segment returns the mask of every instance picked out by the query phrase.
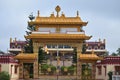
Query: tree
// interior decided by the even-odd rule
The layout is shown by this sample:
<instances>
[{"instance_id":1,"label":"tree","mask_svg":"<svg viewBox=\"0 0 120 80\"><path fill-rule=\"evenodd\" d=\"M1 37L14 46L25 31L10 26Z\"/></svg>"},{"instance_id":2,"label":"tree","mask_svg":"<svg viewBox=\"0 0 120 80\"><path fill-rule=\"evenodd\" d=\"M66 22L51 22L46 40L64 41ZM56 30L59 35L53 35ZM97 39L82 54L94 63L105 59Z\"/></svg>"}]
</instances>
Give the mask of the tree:
<instances>
[{"instance_id":1,"label":"tree","mask_svg":"<svg viewBox=\"0 0 120 80\"><path fill-rule=\"evenodd\" d=\"M85 42L84 40L82 47L82 54L85 54L87 47Z\"/></svg>"},{"instance_id":2,"label":"tree","mask_svg":"<svg viewBox=\"0 0 120 80\"><path fill-rule=\"evenodd\" d=\"M109 56L109 52L108 51L104 53L103 56L106 56L104 57Z\"/></svg>"},{"instance_id":3,"label":"tree","mask_svg":"<svg viewBox=\"0 0 120 80\"><path fill-rule=\"evenodd\" d=\"M120 48L117 49L117 54L120 55Z\"/></svg>"},{"instance_id":4,"label":"tree","mask_svg":"<svg viewBox=\"0 0 120 80\"><path fill-rule=\"evenodd\" d=\"M74 48L73 53L73 63L77 63L77 50L78 49Z\"/></svg>"},{"instance_id":5,"label":"tree","mask_svg":"<svg viewBox=\"0 0 120 80\"><path fill-rule=\"evenodd\" d=\"M32 39L28 39L30 40L27 40L27 43L24 47L24 52L27 53L33 53L33 44Z\"/></svg>"},{"instance_id":6,"label":"tree","mask_svg":"<svg viewBox=\"0 0 120 80\"><path fill-rule=\"evenodd\" d=\"M46 53L42 50L42 47L39 47L38 56L38 61L39 63L43 63L46 58L44 57L46 57Z\"/></svg>"},{"instance_id":7,"label":"tree","mask_svg":"<svg viewBox=\"0 0 120 80\"><path fill-rule=\"evenodd\" d=\"M113 52L111 55L112 56L117 56L117 54Z\"/></svg>"},{"instance_id":8,"label":"tree","mask_svg":"<svg viewBox=\"0 0 120 80\"><path fill-rule=\"evenodd\" d=\"M113 72L111 71L108 72L109 80L113 80L112 79Z\"/></svg>"},{"instance_id":9,"label":"tree","mask_svg":"<svg viewBox=\"0 0 120 80\"><path fill-rule=\"evenodd\" d=\"M0 72L0 80L10 80L10 76L8 72L2 71L4 72Z\"/></svg>"}]
</instances>

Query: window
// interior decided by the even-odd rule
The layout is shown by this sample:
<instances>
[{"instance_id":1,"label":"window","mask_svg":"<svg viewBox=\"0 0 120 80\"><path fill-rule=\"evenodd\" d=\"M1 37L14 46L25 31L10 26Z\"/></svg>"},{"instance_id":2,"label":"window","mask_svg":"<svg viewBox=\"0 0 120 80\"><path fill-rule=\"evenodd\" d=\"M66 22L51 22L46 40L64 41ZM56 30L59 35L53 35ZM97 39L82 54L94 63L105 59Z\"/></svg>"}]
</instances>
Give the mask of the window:
<instances>
[{"instance_id":1,"label":"window","mask_svg":"<svg viewBox=\"0 0 120 80\"><path fill-rule=\"evenodd\" d=\"M18 45L17 48L20 49L21 47L22 46Z\"/></svg>"},{"instance_id":2,"label":"window","mask_svg":"<svg viewBox=\"0 0 120 80\"><path fill-rule=\"evenodd\" d=\"M12 48L15 48L15 45L12 45Z\"/></svg>"},{"instance_id":3,"label":"window","mask_svg":"<svg viewBox=\"0 0 120 80\"><path fill-rule=\"evenodd\" d=\"M51 28L47 27L43 28L45 27L40 27L39 30L41 32L56 32L56 28Z\"/></svg>"},{"instance_id":4,"label":"window","mask_svg":"<svg viewBox=\"0 0 120 80\"><path fill-rule=\"evenodd\" d=\"M77 32L77 28L61 28L60 31L61 33L72 32Z\"/></svg>"},{"instance_id":5,"label":"window","mask_svg":"<svg viewBox=\"0 0 120 80\"><path fill-rule=\"evenodd\" d=\"M88 46L88 49L91 50L93 48L90 46Z\"/></svg>"},{"instance_id":6,"label":"window","mask_svg":"<svg viewBox=\"0 0 120 80\"><path fill-rule=\"evenodd\" d=\"M17 74L17 70L18 66L16 64L15 67L15 71L14 69L15 72L13 73Z\"/></svg>"},{"instance_id":7,"label":"window","mask_svg":"<svg viewBox=\"0 0 120 80\"><path fill-rule=\"evenodd\" d=\"M59 45L58 48L63 48L63 45Z\"/></svg>"},{"instance_id":8,"label":"window","mask_svg":"<svg viewBox=\"0 0 120 80\"><path fill-rule=\"evenodd\" d=\"M66 45L64 45L64 48L72 48L70 46Z\"/></svg>"},{"instance_id":9,"label":"window","mask_svg":"<svg viewBox=\"0 0 120 80\"><path fill-rule=\"evenodd\" d=\"M51 45L47 45L47 48L51 48Z\"/></svg>"},{"instance_id":10,"label":"window","mask_svg":"<svg viewBox=\"0 0 120 80\"><path fill-rule=\"evenodd\" d=\"M104 46L101 46L100 49L103 50L104 48Z\"/></svg>"},{"instance_id":11,"label":"window","mask_svg":"<svg viewBox=\"0 0 120 80\"><path fill-rule=\"evenodd\" d=\"M102 67L101 66L97 66L98 70L98 75L101 75L102 73Z\"/></svg>"},{"instance_id":12,"label":"window","mask_svg":"<svg viewBox=\"0 0 120 80\"><path fill-rule=\"evenodd\" d=\"M95 46L94 49L97 50L98 48L98 46Z\"/></svg>"}]
</instances>

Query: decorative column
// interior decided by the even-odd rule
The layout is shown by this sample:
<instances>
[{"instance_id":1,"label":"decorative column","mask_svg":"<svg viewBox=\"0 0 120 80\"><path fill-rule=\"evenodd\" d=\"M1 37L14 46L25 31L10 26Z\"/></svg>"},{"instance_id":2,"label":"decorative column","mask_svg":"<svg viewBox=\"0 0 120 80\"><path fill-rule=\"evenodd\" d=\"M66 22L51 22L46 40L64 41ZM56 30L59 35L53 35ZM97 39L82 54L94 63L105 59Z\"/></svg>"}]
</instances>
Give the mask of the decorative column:
<instances>
[{"instance_id":1,"label":"decorative column","mask_svg":"<svg viewBox=\"0 0 120 80\"><path fill-rule=\"evenodd\" d=\"M38 53L39 46L38 43L33 42L33 51L34 53Z\"/></svg>"},{"instance_id":2,"label":"decorative column","mask_svg":"<svg viewBox=\"0 0 120 80\"><path fill-rule=\"evenodd\" d=\"M81 69L82 71L81 67L82 69L82 64L79 57L80 57L82 47L81 46L80 44L78 47L77 45L77 80L80 80L81 78L81 73L82 72Z\"/></svg>"},{"instance_id":3,"label":"decorative column","mask_svg":"<svg viewBox=\"0 0 120 80\"><path fill-rule=\"evenodd\" d=\"M19 79L23 79L24 78L23 73L23 63L21 61L19 64Z\"/></svg>"},{"instance_id":4,"label":"decorative column","mask_svg":"<svg viewBox=\"0 0 120 80\"><path fill-rule=\"evenodd\" d=\"M38 79L39 78L38 73L39 73L38 70L39 72L38 67L38 62L36 60L34 63L34 71L33 69L34 73L33 76L34 74L34 79Z\"/></svg>"}]
</instances>

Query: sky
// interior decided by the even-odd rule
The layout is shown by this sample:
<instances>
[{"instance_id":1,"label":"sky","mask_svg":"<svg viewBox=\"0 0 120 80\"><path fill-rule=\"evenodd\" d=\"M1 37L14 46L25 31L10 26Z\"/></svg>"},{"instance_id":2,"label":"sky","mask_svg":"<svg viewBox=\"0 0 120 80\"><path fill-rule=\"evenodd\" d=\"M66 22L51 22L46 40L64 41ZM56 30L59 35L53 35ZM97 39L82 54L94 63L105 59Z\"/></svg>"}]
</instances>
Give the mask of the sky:
<instances>
[{"instance_id":1,"label":"sky","mask_svg":"<svg viewBox=\"0 0 120 80\"><path fill-rule=\"evenodd\" d=\"M86 33L86 35L93 36L89 41L98 41L99 37L101 40L106 39L106 48L110 53L115 52L116 52L117 49L120 48L120 7L120 0L0 0L0 31L0 50L4 51L5 53L9 49L9 45L10 37L13 38L17 37L17 40L25 40L24 38L25 32L27 29L28 16L33 12L34 17L35 16L37 15L37 11L40 10L40 16L50 16L50 15L53 11L55 14L55 8L58 4L61 8L61 12L65 12L63 13L67 16L76 16L76 12L79 11L79 14L82 20L86 22L88 21L88 25L84 27L84 29Z\"/></svg>"}]
</instances>

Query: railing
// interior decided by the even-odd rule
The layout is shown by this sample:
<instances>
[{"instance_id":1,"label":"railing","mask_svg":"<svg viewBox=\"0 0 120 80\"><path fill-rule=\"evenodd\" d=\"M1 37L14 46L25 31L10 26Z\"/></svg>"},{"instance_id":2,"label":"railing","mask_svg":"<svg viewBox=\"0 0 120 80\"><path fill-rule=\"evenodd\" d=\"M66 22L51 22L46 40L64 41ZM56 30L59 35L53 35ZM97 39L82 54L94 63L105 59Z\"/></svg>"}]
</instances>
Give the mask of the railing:
<instances>
[{"instance_id":1,"label":"railing","mask_svg":"<svg viewBox=\"0 0 120 80\"><path fill-rule=\"evenodd\" d=\"M57 32L45 31L42 32L41 30L40 32L35 31L31 33L34 34L85 34L85 32L67 32L69 31L63 32Z\"/></svg>"}]
</instances>

